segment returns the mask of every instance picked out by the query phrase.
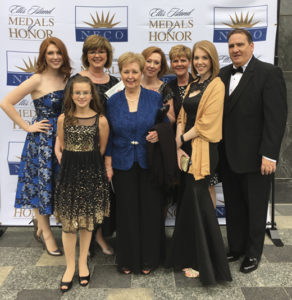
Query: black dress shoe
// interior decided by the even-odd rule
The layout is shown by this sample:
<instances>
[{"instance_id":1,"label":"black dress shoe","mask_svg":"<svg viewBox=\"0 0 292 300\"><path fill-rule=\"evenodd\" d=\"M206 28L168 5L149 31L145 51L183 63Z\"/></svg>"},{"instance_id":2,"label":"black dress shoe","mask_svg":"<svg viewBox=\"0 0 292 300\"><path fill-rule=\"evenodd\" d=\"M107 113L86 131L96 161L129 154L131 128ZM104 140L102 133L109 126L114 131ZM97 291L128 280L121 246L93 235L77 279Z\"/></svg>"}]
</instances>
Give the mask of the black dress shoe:
<instances>
[{"instance_id":1,"label":"black dress shoe","mask_svg":"<svg viewBox=\"0 0 292 300\"><path fill-rule=\"evenodd\" d=\"M228 262L233 262L239 260L240 256L241 255L235 252L228 252L227 254L227 258Z\"/></svg>"},{"instance_id":2,"label":"black dress shoe","mask_svg":"<svg viewBox=\"0 0 292 300\"><path fill-rule=\"evenodd\" d=\"M240 268L240 271L244 273L249 273L257 269L258 265L259 262L257 258L253 258L249 257L246 256L243 261Z\"/></svg>"}]
</instances>

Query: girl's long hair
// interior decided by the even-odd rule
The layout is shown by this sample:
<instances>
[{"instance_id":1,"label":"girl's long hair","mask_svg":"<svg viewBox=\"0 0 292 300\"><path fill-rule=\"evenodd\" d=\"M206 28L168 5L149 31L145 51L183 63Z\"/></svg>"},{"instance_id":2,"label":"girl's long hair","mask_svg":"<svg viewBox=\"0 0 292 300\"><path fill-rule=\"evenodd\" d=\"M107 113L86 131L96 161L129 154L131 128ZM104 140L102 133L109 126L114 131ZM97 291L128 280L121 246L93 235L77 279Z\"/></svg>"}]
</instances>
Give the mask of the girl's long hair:
<instances>
[{"instance_id":1,"label":"girl's long hair","mask_svg":"<svg viewBox=\"0 0 292 300\"><path fill-rule=\"evenodd\" d=\"M86 83L90 85L91 95L92 95L92 99L90 103L90 108L94 110L97 114L98 113L104 114L104 110L103 107L100 102L100 99L97 92L95 87L91 80L87 77L79 75L77 75L77 76L71 79L68 83L65 90L64 97L64 108L65 120L65 124L72 125L76 124L77 120L77 119L74 115L76 108L76 106L72 98L73 91L73 87L75 83Z\"/></svg>"}]
</instances>

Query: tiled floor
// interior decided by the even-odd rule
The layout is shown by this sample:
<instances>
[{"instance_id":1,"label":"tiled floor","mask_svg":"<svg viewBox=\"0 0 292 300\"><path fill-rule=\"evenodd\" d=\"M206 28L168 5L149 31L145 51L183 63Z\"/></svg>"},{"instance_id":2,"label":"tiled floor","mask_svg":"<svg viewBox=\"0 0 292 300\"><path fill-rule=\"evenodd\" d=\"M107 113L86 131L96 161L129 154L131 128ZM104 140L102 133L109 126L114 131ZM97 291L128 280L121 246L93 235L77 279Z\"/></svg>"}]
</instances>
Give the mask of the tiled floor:
<instances>
[{"instance_id":1,"label":"tiled floor","mask_svg":"<svg viewBox=\"0 0 292 300\"><path fill-rule=\"evenodd\" d=\"M177 273L161 268L147 276L139 275L122 275L116 271L115 257L105 256L100 250L89 263L92 276L89 286L85 288L80 287L75 278L72 290L63 295L58 289L60 280L65 268L65 257L50 257L33 238L32 228L9 228L0 239L0 300L17 299L42 300L51 299L55 300L62 299L100 299L119 300L178 299L227 299L266 300L270 299L277 300L292 299L292 204L284 202L276 206L276 219L279 235L285 246L276 248L268 237L266 237L264 252L259 269L249 274L239 273L240 262L235 262L230 264L233 278L233 282L206 288L202 286L198 279L187 279L181 273ZM59 244L61 244L61 232L60 228L53 228ZM226 242L225 226L221 226L221 230ZM114 244L114 239L109 242ZM167 229L169 235L171 230Z\"/></svg>"}]
</instances>

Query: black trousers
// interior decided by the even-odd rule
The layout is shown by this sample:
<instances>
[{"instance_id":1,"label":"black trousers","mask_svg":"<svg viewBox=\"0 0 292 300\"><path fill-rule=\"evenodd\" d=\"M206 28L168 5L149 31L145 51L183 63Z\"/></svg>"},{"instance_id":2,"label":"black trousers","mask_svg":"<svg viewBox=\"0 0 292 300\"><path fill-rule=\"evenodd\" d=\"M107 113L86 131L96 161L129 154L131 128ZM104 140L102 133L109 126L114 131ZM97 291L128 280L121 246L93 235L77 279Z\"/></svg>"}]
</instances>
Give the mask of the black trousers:
<instances>
[{"instance_id":1,"label":"black trousers","mask_svg":"<svg viewBox=\"0 0 292 300\"><path fill-rule=\"evenodd\" d=\"M267 212L271 183L271 175L261 175L261 172L240 174L234 172L230 169L229 165L225 163L221 169L223 189L226 212L227 235L230 251L260 259L263 249L265 234Z\"/></svg>"},{"instance_id":2,"label":"black trousers","mask_svg":"<svg viewBox=\"0 0 292 300\"><path fill-rule=\"evenodd\" d=\"M134 272L139 272L143 269L149 268L154 269L159 265L164 255L165 246L164 227L163 200L163 194L160 188L153 186L150 181L148 170L142 169L136 162L131 169L127 171L123 171L114 169L114 173L113 182L116 195L117 245L116 249L117 255L118 270L130 269Z\"/></svg>"}]
</instances>

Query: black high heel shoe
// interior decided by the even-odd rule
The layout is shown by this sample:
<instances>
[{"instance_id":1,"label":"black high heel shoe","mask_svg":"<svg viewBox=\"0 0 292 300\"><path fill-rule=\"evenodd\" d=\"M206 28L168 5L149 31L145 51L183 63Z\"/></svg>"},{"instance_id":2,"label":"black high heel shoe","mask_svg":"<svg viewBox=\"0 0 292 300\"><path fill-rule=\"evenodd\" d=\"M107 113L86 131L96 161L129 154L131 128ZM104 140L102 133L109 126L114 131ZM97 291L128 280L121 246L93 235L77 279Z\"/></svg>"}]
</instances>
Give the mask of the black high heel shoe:
<instances>
[{"instance_id":1,"label":"black high heel shoe","mask_svg":"<svg viewBox=\"0 0 292 300\"><path fill-rule=\"evenodd\" d=\"M79 284L83 287L85 287L89 284L90 278L90 272L88 276L78 276L79 280ZM84 281L88 281L84 283L81 282Z\"/></svg>"},{"instance_id":2,"label":"black high heel shoe","mask_svg":"<svg viewBox=\"0 0 292 300\"><path fill-rule=\"evenodd\" d=\"M29 223L29 224L33 223L34 228L34 232L33 235L36 240L37 241L41 243L42 243L40 236L37 235L38 229L38 223L37 219L33 218Z\"/></svg>"},{"instance_id":3,"label":"black high heel shoe","mask_svg":"<svg viewBox=\"0 0 292 300\"><path fill-rule=\"evenodd\" d=\"M72 280L69 282L63 282L61 279L60 288L61 292L64 293L68 291L72 288L73 282L73 277ZM63 287L68 287L65 289L61 288Z\"/></svg>"},{"instance_id":4,"label":"black high heel shoe","mask_svg":"<svg viewBox=\"0 0 292 300\"><path fill-rule=\"evenodd\" d=\"M43 233L41 233L40 238L43 245L43 249L45 249L49 255L54 256L61 256L63 254L61 250L57 248L57 250L53 251L49 251L47 247L46 243L43 236ZM65 284L67 284L66 282Z\"/></svg>"}]
</instances>

